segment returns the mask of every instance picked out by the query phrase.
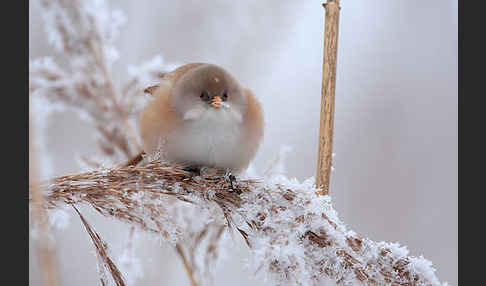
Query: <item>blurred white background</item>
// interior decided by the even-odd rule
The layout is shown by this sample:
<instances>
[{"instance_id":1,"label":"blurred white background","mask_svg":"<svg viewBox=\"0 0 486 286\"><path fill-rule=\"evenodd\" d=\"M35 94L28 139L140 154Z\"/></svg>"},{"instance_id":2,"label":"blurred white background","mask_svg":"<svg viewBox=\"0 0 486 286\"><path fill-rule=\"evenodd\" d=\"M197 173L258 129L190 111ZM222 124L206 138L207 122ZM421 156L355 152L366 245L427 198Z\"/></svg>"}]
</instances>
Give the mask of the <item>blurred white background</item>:
<instances>
[{"instance_id":1,"label":"blurred white background","mask_svg":"<svg viewBox=\"0 0 486 286\"><path fill-rule=\"evenodd\" d=\"M439 279L458 285L457 140L458 59L457 52L457 0L404 0L396 1L376 0L360 1L342 0L340 17L334 143L334 171L332 175L331 194L335 208L351 229L374 240L398 242L407 246L413 256L422 255L434 263ZM321 87L324 11L320 1L141 1L111 1L112 7L121 9L128 19L117 42L121 59L114 65L114 77L122 83L127 77L127 65L140 64L160 53L168 63L209 62L223 66L259 97L265 112L265 140L255 160L255 167L260 170L265 169L283 144L293 147L286 162L288 176L301 180L315 175ZM68 227L54 231L58 252L62 285L98 285L95 253L88 236L77 216L69 209L71 217ZM57 113L50 117L48 131L48 147L53 163L53 175L79 171L75 156L92 153L97 147L90 127L71 113ZM141 260L144 275L134 285L190 285L184 270L171 247L141 235L135 248ZM228 249L220 266L215 285L265 285L264 279L246 270L244 266L248 251L239 237L235 234L232 248ZM99 216L86 207L84 214L117 254L128 238L128 227L124 224ZM31 0L29 10L29 55L31 59L52 54L45 37L38 1ZM41 285L31 238L29 263L30 285Z\"/></svg>"}]
</instances>

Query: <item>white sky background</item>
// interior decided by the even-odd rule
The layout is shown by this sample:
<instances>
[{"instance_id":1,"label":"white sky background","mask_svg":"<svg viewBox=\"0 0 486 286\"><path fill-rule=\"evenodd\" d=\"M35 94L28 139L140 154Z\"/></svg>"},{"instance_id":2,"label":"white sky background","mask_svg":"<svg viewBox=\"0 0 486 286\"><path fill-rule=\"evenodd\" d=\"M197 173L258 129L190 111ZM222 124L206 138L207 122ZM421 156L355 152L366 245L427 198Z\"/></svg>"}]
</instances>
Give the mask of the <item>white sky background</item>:
<instances>
[{"instance_id":1,"label":"white sky background","mask_svg":"<svg viewBox=\"0 0 486 286\"><path fill-rule=\"evenodd\" d=\"M428 1L408 0L393 1L379 0L358 1L341 0L334 138L334 171L332 176L331 193L337 211L350 228L374 240L397 241L408 247L413 256L423 255L437 266L439 280L458 285L457 206L457 59L457 1L432 0ZM255 161L256 167L262 171L275 158L281 145L289 145L292 149L286 162L287 175L301 180L315 175L320 104L324 13L319 1L121 1L110 1L125 13L127 21L118 40L120 59L114 66L114 77L121 82L126 80L126 66L139 64L160 53L168 63L209 62L220 65L232 72L243 85L253 90L262 102L266 120L265 140ZM55 231L63 285L98 285L95 252L79 218L72 216L69 227ZM70 113L52 115L48 131L48 142L55 175L78 171L75 156L92 152L96 148L91 129ZM137 285L189 285L181 263L170 248L142 235L136 250L143 262L144 276ZM247 252L240 239L235 235L235 248L227 250L217 281L218 285L264 284L262 278L252 279L243 266ZM128 226L85 210L87 218L116 253L128 236ZM50 54L39 13L38 1L30 1L29 53L31 59ZM38 285L38 275L30 242L30 285Z\"/></svg>"}]
</instances>

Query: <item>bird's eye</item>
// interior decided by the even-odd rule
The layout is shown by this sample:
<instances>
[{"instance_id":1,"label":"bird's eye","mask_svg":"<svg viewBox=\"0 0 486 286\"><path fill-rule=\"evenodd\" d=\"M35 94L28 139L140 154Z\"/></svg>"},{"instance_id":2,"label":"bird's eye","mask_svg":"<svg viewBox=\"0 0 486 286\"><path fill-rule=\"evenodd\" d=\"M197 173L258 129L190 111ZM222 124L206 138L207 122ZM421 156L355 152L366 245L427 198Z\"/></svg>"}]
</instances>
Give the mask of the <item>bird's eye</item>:
<instances>
[{"instance_id":1,"label":"bird's eye","mask_svg":"<svg viewBox=\"0 0 486 286\"><path fill-rule=\"evenodd\" d=\"M223 101L226 101L228 97L227 93L225 91L222 96Z\"/></svg>"},{"instance_id":2,"label":"bird's eye","mask_svg":"<svg viewBox=\"0 0 486 286\"><path fill-rule=\"evenodd\" d=\"M200 94L200 98L204 101L208 101L209 100L209 96L208 92L205 91Z\"/></svg>"}]
</instances>

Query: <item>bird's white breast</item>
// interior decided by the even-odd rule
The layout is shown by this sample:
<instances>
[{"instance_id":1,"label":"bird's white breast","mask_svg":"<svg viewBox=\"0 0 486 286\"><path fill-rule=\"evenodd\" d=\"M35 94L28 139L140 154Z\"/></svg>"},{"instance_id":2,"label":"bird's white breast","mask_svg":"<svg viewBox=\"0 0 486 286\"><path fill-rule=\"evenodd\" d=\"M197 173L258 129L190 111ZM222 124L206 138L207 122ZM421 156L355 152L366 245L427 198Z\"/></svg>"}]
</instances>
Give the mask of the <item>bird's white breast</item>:
<instances>
[{"instance_id":1,"label":"bird's white breast","mask_svg":"<svg viewBox=\"0 0 486 286\"><path fill-rule=\"evenodd\" d=\"M207 109L189 110L182 125L170 135L167 141L167 154L168 159L173 161L214 167L238 169L248 163L242 155L247 147L242 144L243 128L241 117L242 116L230 108L215 109L211 108Z\"/></svg>"}]
</instances>

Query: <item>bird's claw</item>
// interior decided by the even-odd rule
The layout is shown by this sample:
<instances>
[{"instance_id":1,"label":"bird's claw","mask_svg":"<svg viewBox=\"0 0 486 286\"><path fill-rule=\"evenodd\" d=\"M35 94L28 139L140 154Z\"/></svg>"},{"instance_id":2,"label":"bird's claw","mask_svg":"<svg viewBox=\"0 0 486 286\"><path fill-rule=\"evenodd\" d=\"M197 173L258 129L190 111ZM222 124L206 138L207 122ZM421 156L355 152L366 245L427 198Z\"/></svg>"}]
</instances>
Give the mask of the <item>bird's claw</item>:
<instances>
[{"instance_id":1,"label":"bird's claw","mask_svg":"<svg viewBox=\"0 0 486 286\"><path fill-rule=\"evenodd\" d=\"M224 177L225 181L229 182L231 186L231 189L228 191L231 193L236 192L237 194L241 194L241 191L234 186L233 183L234 182L236 181L236 177L230 172L232 171L227 170L224 175Z\"/></svg>"}]
</instances>

